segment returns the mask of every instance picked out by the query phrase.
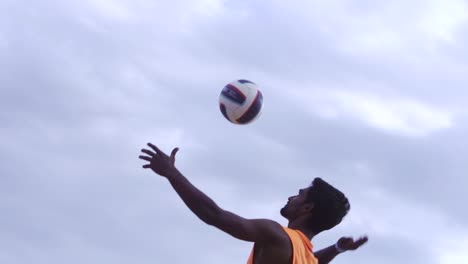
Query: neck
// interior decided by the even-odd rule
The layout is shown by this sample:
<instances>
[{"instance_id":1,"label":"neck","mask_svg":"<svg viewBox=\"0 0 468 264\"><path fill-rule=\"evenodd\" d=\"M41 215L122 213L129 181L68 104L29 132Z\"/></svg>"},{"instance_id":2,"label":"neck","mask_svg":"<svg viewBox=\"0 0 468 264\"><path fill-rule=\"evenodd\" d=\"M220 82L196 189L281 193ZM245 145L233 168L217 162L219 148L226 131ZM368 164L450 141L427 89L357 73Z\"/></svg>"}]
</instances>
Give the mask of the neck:
<instances>
[{"instance_id":1,"label":"neck","mask_svg":"<svg viewBox=\"0 0 468 264\"><path fill-rule=\"evenodd\" d=\"M300 231L311 240L316 235L314 232L307 228L306 227L303 220L301 222L301 219L297 219L295 220L289 221L288 226L288 228L298 230Z\"/></svg>"}]
</instances>

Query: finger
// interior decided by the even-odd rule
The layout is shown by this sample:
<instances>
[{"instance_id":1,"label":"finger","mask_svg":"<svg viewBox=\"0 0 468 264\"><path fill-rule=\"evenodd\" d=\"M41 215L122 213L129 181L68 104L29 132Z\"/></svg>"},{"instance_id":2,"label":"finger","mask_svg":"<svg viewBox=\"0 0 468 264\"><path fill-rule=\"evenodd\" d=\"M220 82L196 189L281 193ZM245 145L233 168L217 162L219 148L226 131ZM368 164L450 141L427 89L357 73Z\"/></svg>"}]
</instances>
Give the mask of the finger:
<instances>
[{"instance_id":1,"label":"finger","mask_svg":"<svg viewBox=\"0 0 468 264\"><path fill-rule=\"evenodd\" d=\"M157 154L163 153L160 149L151 143L147 143L147 145L153 149L156 153Z\"/></svg>"},{"instance_id":2,"label":"finger","mask_svg":"<svg viewBox=\"0 0 468 264\"><path fill-rule=\"evenodd\" d=\"M152 158L150 157L145 156L141 155L138 157L143 160L145 160L151 162Z\"/></svg>"},{"instance_id":3,"label":"finger","mask_svg":"<svg viewBox=\"0 0 468 264\"><path fill-rule=\"evenodd\" d=\"M141 166L145 169L146 169L150 168L150 164L145 165Z\"/></svg>"},{"instance_id":4,"label":"finger","mask_svg":"<svg viewBox=\"0 0 468 264\"><path fill-rule=\"evenodd\" d=\"M368 241L368 237L362 237L361 239L360 237L356 243L359 245L357 246L360 246L367 242Z\"/></svg>"},{"instance_id":5,"label":"finger","mask_svg":"<svg viewBox=\"0 0 468 264\"><path fill-rule=\"evenodd\" d=\"M356 241L367 241L368 239L368 237L366 236L361 236L363 237L359 237Z\"/></svg>"},{"instance_id":6,"label":"finger","mask_svg":"<svg viewBox=\"0 0 468 264\"><path fill-rule=\"evenodd\" d=\"M363 237L365 238L360 238L354 242L353 247L353 249L356 249L360 247L368 241L367 237Z\"/></svg>"},{"instance_id":7,"label":"finger","mask_svg":"<svg viewBox=\"0 0 468 264\"><path fill-rule=\"evenodd\" d=\"M171 159L175 160L175 156L179 149L179 147L178 149L177 147L173 149L171 153Z\"/></svg>"},{"instance_id":8,"label":"finger","mask_svg":"<svg viewBox=\"0 0 468 264\"><path fill-rule=\"evenodd\" d=\"M156 155L156 154L151 151L146 149L143 149L140 151L152 157Z\"/></svg>"}]
</instances>

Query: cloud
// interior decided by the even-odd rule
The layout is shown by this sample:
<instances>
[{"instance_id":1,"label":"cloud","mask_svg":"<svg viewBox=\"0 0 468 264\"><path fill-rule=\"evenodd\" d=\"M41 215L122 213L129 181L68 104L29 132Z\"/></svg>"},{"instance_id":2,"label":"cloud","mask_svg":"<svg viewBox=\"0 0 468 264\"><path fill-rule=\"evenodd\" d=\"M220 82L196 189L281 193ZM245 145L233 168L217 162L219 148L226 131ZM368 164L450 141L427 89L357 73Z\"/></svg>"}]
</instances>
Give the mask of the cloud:
<instances>
[{"instance_id":1,"label":"cloud","mask_svg":"<svg viewBox=\"0 0 468 264\"><path fill-rule=\"evenodd\" d=\"M327 91L308 92L298 90L294 96L297 101L304 105L305 108L309 108L312 113L326 119L352 118L360 121L376 129L399 135L416 136L426 135L440 130L449 129L453 124L453 114L446 110L435 109L422 103L413 100L401 98L384 98L371 94L338 90Z\"/></svg>"},{"instance_id":2,"label":"cloud","mask_svg":"<svg viewBox=\"0 0 468 264\"><path fill-rule=\"evenodd\" d=\"M463 263L468 261L468 256L466 253L468 248L467 239L466 233L463 235L458 234L458 235L452 234L455 236L450 238L451 243L445 246L441 251L439 259L440 263Z\"/></svg>"},{"instance_id":3,"label":"cloud","mask_svg":"<svg viewBox=\"0 0 468 264\"><path fill-rule=\"evenodd\" d=\"M246 217L268 217L285 224L278 212L287 198L319 175L343 190L351 200L352 210L341 226L314 239L317 249L334 243L339 236L369 233L371 240L363 249L338 257L333 263L443 263L465 261L467 218L464 208L467 164L466 117L466 54L464 47L466 24L466 4L462 1L428 1L379 3L366 1L294 1L290 2L212 1L163 1L92 0L68 3L8 1L0 2L0 119L2 123L0 145L0 207L5 217L0 218L0 261L7 263L109 262L118 263L188 262L213 263L223 258L229 263L245 262L252 247L200 222L185 206L165 180L140 167L139 151L150 140L167 152L180 146L177 163L183 173L222 207ZM237 78L247 78L258 83L265 97L265 109L260 119L248 126L236 126L227 122L218 110L218 95L224 85ZM174 243L184 249L181 255Z\"/></svg>"}]
</instances>

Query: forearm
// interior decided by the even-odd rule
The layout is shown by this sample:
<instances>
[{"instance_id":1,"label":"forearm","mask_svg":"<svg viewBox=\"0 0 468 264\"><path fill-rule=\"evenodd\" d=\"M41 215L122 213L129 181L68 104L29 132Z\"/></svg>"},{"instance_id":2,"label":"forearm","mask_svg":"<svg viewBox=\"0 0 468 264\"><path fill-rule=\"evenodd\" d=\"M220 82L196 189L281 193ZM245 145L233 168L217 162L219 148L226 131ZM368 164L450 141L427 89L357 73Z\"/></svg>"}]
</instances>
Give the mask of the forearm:
<instances>
[{"instance_id":1,"label":"forearm","mask_svg":"<svg viewBox=\"0 0 468 264\"><path fill-rule=\"evenodd\" d=\"M195 215L203 221L208 224L212 224L213 220L219 215L222 210L215 202L192 184L188 181L186 177L181 174L178 170L175 170L167 179L183 201Z\"/></svg>"},{"instance_id":2,"label":"forearm","mask_svg":"<svg viewBox=\"0 0 468 264\"><path fill-rule=\"evenodd\" d=\"M333 260L340 252L335 248L335 245L331 245L333 246L330 246L321 250L314 252L314 254L317 258L319 260L319 264L327 264Z\"/></svg>"}]
</instances>

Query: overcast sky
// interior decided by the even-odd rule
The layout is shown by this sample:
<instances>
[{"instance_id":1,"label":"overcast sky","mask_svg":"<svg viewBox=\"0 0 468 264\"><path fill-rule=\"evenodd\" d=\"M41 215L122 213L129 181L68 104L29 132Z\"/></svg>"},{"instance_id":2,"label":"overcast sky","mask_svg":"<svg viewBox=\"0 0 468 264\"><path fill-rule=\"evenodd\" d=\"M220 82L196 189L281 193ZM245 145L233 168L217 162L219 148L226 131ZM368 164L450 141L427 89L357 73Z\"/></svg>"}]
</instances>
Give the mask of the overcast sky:
<instances>
[{"instance_id":1,"label":"overcast sky","mask_svg":"<svg viewBox=\"0 0 468 264\"><path fill-rule=\"evenodd\" d=\"M223 208L248 218L265 217L287 224L278 212L289 196L308 185L314 177L321 177L343 191L351 201L351 211L339 226L313 239L316 250L331 245L341 236L369 235L370 242L357 251L338 256L333 263L385 264L396 263L431 264L468 263L467 157L468 153L468 2L464 0L361 1L345 0L236 1L216 0L123 0L41 1L1 0L0 9L0 263L16 264L101 263L129 264L172 263L240 264L246 262L252 245L235 239L199 221L183 204L166 180L140 167L139 150L151 141L167 152L179 146L177 166L188 179L205 192ZM225 84L240 77L258 84L264 96L264 109L260 118L248 126L234 125L225 120L218 108L218 96Z\"/></svg>"}]
</instances>

